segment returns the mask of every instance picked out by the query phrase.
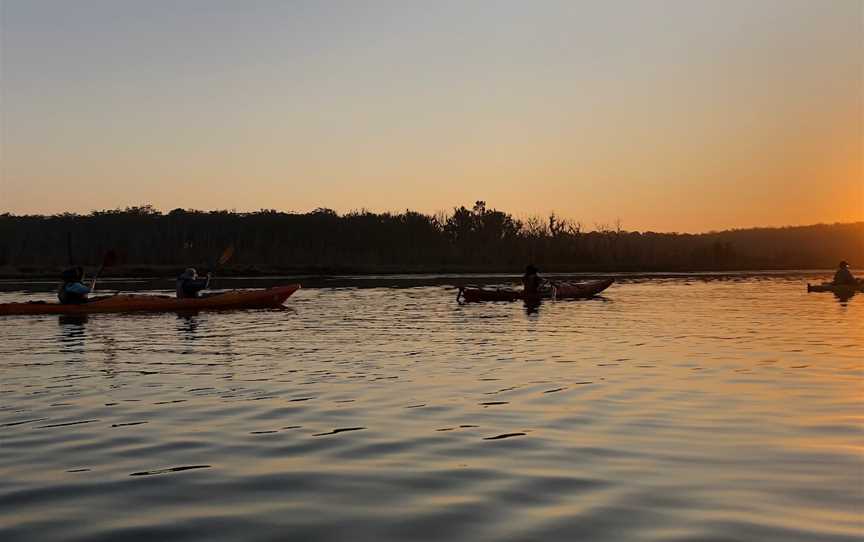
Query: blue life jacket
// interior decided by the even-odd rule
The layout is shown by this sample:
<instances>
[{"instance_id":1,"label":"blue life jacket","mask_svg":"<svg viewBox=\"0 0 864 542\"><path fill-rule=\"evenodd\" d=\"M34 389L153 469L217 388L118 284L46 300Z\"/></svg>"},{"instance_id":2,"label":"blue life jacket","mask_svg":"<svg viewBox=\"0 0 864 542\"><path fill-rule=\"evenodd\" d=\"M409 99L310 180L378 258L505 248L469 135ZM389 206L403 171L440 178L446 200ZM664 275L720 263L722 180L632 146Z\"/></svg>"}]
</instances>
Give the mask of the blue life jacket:
<instances>
[{"instance_id":1,"label":"blue life jacket","mask_svg":"<svg viewBox=\"0 0 864 542\"><path fill-rule=\"evenodd\" d=\"M88 302L88 294L90 293L91 289L79 281L74 282L64 282L60 287L58 291L58 298L61 304L80 304Z\"/></svg>"}]
</instances>

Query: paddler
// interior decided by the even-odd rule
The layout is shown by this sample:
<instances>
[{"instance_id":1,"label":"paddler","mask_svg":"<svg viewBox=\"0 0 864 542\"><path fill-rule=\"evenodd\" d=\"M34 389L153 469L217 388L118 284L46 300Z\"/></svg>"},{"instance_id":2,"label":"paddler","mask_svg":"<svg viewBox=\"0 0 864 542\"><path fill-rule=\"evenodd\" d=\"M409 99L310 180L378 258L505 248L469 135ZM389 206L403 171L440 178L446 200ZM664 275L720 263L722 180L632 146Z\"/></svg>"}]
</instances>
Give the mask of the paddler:
<instances>
[{"instance_id":1,"label":"paddler","mask_svg":"<svg viewBox=\"0 0 864 542\"><path fill-rule=\"evenodd\" d=\"M77 266L65 270L61 275L63 282L59 288L58 293L58 298L61 304L82 304L88 302L88 296L95 286L95 277L91 282L90 286L85 285L83 281L84 277L83 267Z\"/></svg>"},{"instance_id":2,"label":"paddler","mask_svg":"<svg viewBox=\"0 0 864 542\"><path fill-rule=\"evenodd\" d=\"M858 285L858 280L854 277L849 268L849 264L845 261L841 261L835 274L833 279L832 284L837 285Z\"/></svg>"},{"instance_id":3,"label":"paddler","mask_svg":"<svg viewBox=\"0 0 864 542\"><path fill-rule=\"evenodd\" d=\"M525 269L525 273L522 278L524 292L526 296L535 297L539 296L542 280L538 273L540 272L534 265L530 264Z\"/></svg>"},{"instance_id":4,"label":"paddler","mask_svg":"<svg viewBox=\"0 0 864 542\"><path fill-rule=\"evenodd\" d=\"M177 277L176 286L176 294L178 299L191 298L198 298L201 291L208 288L211 276L209 272L205 279L199 279L195 268L187 268L182 274Z\"/></svg>"}]
</instances>

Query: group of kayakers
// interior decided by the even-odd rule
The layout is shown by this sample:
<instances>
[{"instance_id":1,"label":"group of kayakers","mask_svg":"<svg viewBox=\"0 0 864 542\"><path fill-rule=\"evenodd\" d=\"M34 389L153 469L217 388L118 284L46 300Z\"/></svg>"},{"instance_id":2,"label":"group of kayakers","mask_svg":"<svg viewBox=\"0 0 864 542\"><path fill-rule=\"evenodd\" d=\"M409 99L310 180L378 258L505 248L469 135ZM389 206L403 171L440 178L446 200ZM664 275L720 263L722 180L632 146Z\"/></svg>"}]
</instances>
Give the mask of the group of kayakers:
<instances>
[{"instance_id":1,"label":"group of kayakers","mask_svg":"<svg viewBox=\"0 0 864 542\"><path fill-rule=\"evenodd\" d=\"M61 304L79 304L89 302L89 295L95 290L96 278L92 279L89 286L84 282L84 269L78 265L62 272L62 283L58 291L58 297ZM208 289L212 274L207 274L204 278L200 278L195 268L187 268L176 278L176 295L178 299L198 298L203 290ZM547 281L539 275L539 269L531 263L526 267L522 280L525 296L539 296L542 288ZM860 283L850 271L848 262L841 261L831 284L838 285L856 285Z\"/></svg>"},{"instance_id":2,"label":"group of kayakers","mask_svg":"<svg viewBox=\"0 0 864 542\"><path fill-rule=\"evenodd\" d=\"M522 278L523 289L526 296L533 297L539 297L542 287L550 282L540 277L538 268L532 264L526 266L524 274ZM864 279L858 279L854 276L849 268L849 263L841 260L836 271L831 284L835 286L855 286L864 283Z\"/></svg>"},{"instance_id":3,"label":"group of kayakers","mask_svg":"<svg viewBox=\"0 0 864 542\"><path fill-rule=\"evenodd\" d=\"M65 270L61 273L62 283L58 290L58 298L61 304L83 304L91 300L89 296L95 289L96 281L95 276L88 286L84 280L84 269L78 265ZM196 269L188 268L176 278L176 295L178 299L198 298L203 290L208 289L211 278L210 272L203 278L199 278Z\"/></svg>"}]
</instances>

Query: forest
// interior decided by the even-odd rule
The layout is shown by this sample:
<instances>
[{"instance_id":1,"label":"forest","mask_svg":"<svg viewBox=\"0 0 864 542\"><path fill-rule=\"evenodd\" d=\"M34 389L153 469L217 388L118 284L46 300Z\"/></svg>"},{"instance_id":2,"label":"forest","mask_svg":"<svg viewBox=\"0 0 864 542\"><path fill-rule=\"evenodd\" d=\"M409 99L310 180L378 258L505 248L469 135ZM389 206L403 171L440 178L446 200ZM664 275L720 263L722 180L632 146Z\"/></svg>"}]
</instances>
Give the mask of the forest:
<instances>
[{"instance_id":1,"label":"forest","mask_svg":"<svg viewBox=\"0 0 864 542\"><path fill-rule=\"evenodd\" d=\"M529 262L546 272L670 271L786 269L828 269L844 258L857 268L864 264L864 222L771 228L740 229L698 234L627 231L620 224L583 226L580 222L554 216L520 219L480 202L431 215L410 211L399 213L352 212L341 214L323 207L304 214L263 209L255 212L176 210L164 213L148 205L80 214L40 215L0 214L0 273L5 276L53 275L68 264L98 266L107 253L117 254L117 262L105 275L157 275L188 266L211 270L230 246L231 259L219 270L224 274L247 275L290 273L342 274L349 273L475 272L519 272Z\"/></svg>"}]
</instances>

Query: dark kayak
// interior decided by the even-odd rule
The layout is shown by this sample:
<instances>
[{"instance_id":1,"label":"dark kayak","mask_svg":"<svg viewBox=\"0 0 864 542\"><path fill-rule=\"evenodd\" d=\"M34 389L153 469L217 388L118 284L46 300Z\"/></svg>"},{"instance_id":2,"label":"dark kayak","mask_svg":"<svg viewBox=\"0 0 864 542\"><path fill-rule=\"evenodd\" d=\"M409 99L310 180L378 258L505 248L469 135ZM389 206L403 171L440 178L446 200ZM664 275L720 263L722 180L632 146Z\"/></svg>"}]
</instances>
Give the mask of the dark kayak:
<instances>
[{"instance_id":1,"label":"dark kayak","mask_svg":"<svg viewBox=\"0 0 864 542\"><path fill-rule=\"evenodd\" d=\"M843 295L851 295L855 293L864 292L864 282L859 281L858 285L839 285L831 283L826 283L815 285L807 284L807 292L831 292Z\"/></svg>"},{"instance_id":2,"label":"dark kayak","mask_svg":"<svg viewBox=\"0 0 864 542\"><path fill-rule=\"evenodd\" d=\"M260 290L236 290L215 294L200 298L179 299L169 296L126 294L112 296L95 300L87 303L74 305L42 302L14 303L0 304L0 315L27 315L50 314L72 315L96 313L113 313L145 311L150 312L167 312L256 308L271 308L281 306L287 298L300 288L298 284Z\"/></svg>"},{"instance_id":3,"label":"dark kayak","mask_svg":"<svg viewBox=\"0 0 864 542\"><path fill-rule=\"evenodd\" d=\"M540 298L569 299L581 299L593 297L612 285L615 279L603 279L574 283L555 283L552 287L542 290L539 296L528 296L528 300ZM524 291L512 289L497 289L474 287L459 288L458 300L466 302L495 301L513 301L526 299Z\"/></svg>"}]
</instances>

